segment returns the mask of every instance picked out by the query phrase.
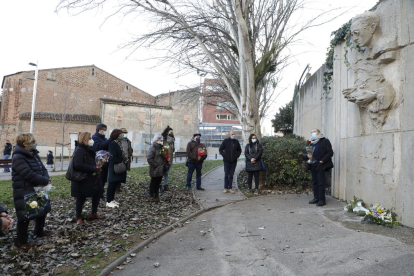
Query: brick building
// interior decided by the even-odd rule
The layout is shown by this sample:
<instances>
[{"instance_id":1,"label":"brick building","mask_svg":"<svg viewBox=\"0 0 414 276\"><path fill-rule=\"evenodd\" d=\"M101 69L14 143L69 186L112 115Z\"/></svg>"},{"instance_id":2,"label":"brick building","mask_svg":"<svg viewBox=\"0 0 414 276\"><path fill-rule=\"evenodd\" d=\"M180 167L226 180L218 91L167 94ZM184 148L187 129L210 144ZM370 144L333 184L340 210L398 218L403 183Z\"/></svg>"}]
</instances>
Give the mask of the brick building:
<instances>
[{"instance_id":1,"label":"brick building","mask_svg":"<svg viewBox=\"0 0 414 276\"><path fill-rule=\"evenodd\" d=\"M38 70L38 79L33 133L37 139L38 147L42 155L46 154L47 150L54 150L57 142L65 145L63 154L67 156L74 147L74 142L79 132L86 131L94 133L96 124L102 121L107 124L103 119L105 106L110 103L122 106L136 106L142 108L157 106L157 98L95 66L84 66ZM34 71L23 71L3 77L0 111L0 145L4 145L6 139L13 141L18 133L29 132L34 81L29 79L34 77ZM125 127L119 121L113 125L108 124L108 128ZM166 103L165 95L158 102ZM168 119L163 118L163 123L168 124ZM197 129L196 123L192 129ZM57 154L61 153L58 147ZM130 128L136 127L130 124ZM186 118L182 117L183 123ZM140 128L139 123L136 128Z\"/></svg>"},{"instance_id":2,"label":"brick building","mask_svg":"<svg viewBox=\"0 0 414 276\"><path fill-rule=\"evenodd\" d=\"M204 141L206 141L208 145L214 149L219 147L221 143L227 136L229 131L231 130L235 131L237 140L238 138L241 143L243 140L241 123L233 113L237 113L235 108L231 101L231 96L226 93L225 88L219 80L206 78L204 81L202 97L201 104L202 102L201 110L202 118L200 121L199 130L202 135Z\"/></svg>"}]
</instances>

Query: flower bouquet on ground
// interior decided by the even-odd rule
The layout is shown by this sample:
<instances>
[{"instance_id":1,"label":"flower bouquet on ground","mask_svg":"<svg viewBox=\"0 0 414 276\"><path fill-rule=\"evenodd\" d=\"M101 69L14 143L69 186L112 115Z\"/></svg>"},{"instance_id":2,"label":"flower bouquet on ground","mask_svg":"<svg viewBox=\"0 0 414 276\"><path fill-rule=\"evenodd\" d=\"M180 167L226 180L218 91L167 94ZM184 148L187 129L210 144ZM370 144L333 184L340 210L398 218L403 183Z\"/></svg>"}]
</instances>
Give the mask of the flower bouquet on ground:
<instances>
[{"instance_id":1,"label":"flower bouquet on ground","mask_svg":"<svg viewBox=\"0 0 414 276\"><path fill-rule=\"evenodd\" d=\"M95 160L97 169L98 168L101 168L110 161L109 160L109 159L111 155L108 151L103 150L99 150L101 151L96 152Z\"/></svg>"},{"instance_id":2,"label":"flower bouquet on ground","mask_svg":"<svg viewBox=\"0 0 414 276\"><path fill-rule=\"evenodd\" d=\"M311 141L307 141L308 145L306 146L306 150L308 154L313 154L313 147L311 145ZM313 157L311 158L307 161L308 164L312 164L316 162L316 161Z\"/></svg>"},{"instance_id":3,"label":"flower bouquet on ground","mask_svg":"<svg viewBox=\"0 0 414 276\"><path fill-rule=\"evenodd\" d=\"M54 188L51 184L44 187L34 187L35 192L24 196L25 206L25 212L24 216L29 219L33 219L44 216L51 210L51 206L49 197L47 192Z\"/></svg>"},{"instance_id":4,"label":"flower bouquet on ground","mask_svg":"<svg viewBox=\"0 0 414 276\"><path fill-rule=\"evenodd\" d=\"M368 223L381 225L389 227L391 227L395 225L399 225L399 223L396 219L396 213L392 212L378 204L374 204L369 206L369 211L365 216L362 221L364 223Z\"/></svg>"},{"instance_id":5,"label":"flower bouquet on ground","mask_svg":"<svg viewBox=\"0 0 414 276\"><path fill-rule=\"evenodd\" d=\"M359 199L355 196L354 195L353 200L349 201L348 205L344 207L344 210L348 212L354 212L354 209L357 207L365 207L366 209L366 206L362 199Z\"/></svg>"},{"instance_id":6,"label":"flower bouquet on ground","mask_svg":"<svg viewBox=\"0 0 414 276\"><path fill-rule=\"evenodd\" d=\"M170 152L167 147L165 147L165 146L161 148L160 153L163 157L167 159L168 164L170 164L169 156Z\"/></svg>"}]
</instances>

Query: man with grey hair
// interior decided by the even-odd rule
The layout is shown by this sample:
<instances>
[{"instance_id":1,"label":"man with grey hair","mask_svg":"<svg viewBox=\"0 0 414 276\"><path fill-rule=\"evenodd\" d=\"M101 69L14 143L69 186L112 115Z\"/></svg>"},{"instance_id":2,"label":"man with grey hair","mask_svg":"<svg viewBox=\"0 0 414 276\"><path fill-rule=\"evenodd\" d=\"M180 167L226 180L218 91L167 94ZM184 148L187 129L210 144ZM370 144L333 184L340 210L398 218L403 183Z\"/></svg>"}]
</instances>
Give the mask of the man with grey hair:
<instances>
[{"instance_id":1,"label":"man with grey hair","mask_svg":"<svg viewBox=\"0 0 414 276\"><path fill-rule=\"evenodd\" d=\"M241 147L239 141L235 138L236 136L234 131L229 131L228 138L224 139L219 149L219 151L223 158L225 175L224 180L224 193L230 193L234 194L235 193L232 189L233 178L238 159L241 154Z\"/></svg>"},{"instance_id":2,"label":"man with grey hair","mask_svg":"<svg viewBox=\"0 0 414 276\"><path fill-rule=\"evenodd\" d=\"M308 153L307 156L310 159L314 159L314 163L310 164L310 168L312 175L313 190L314 194L314 199L308 202L311 204L316 204L316 206L322 206L326 205L325 192L325 170L329 170L334 167L331 158L333 156L333 152L331 144L329 139L325 138L323 134L320 133L319 129L313 129L311 132L310 144L313 148L312 154Z\"/></svg>"}]
</instances>

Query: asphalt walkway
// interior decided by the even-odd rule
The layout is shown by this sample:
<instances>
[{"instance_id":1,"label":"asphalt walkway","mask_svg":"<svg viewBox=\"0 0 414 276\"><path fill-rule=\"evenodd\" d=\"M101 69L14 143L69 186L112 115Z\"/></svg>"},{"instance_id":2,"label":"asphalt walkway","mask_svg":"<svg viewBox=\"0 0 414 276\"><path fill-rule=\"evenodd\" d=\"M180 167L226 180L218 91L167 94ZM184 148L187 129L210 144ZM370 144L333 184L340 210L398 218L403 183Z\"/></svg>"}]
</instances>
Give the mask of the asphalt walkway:
<instances>
[{"instance_id":1,"label":"asphalt walkway","mask_svg":"<svg viewBox=\"0 0 414 276\"><path fill-rule=\"evenodd\" d=\"M160 276L173 275L187 276L194 275L258 275L262 276L271 275L414 275L414 252L413 229L404 227L387 228L383 226L360 224L361 217L344 212L343 208L346 204L331 197L327 198L327 205L322 207L308 204L312 197L307 195L258 196L247 200L239 193L233 194L223 194L223 168L221 167L206 175L201 182L206 191L196 191L195 195L205 208L221 206L208 211L166 234L132 257L131 263L114 270L111 275L123 276L142 275Z\"/></svg>"}]
</instances>

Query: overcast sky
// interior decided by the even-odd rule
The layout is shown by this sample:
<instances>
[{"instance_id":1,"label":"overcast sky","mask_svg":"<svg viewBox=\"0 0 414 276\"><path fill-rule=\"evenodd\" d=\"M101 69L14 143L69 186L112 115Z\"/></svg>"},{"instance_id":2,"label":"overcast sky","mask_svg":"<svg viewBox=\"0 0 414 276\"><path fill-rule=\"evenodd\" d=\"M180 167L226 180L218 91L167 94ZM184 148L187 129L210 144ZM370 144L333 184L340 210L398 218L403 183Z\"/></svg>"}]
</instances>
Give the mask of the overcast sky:
<instances>
[{"instance_id":1,"label":"overcast sky","mask_svg":"<svg viewBox=\"0 0 414 276\"><path fill-rule=\"evenodd\" d=\"M69 15L64 11L54 13L58 0L37 1L31 0L15 0L11 1L1 0L0 5L1 14L0 19L1 38L0 45L0 77L21 71L32 70L28 62L38 62L39 69L80 66L93 64L127 82L153 95L164 93L180 89L184 86L198 83L200 80L196 73L185 76L173 74L169 71L167 66L153 68L156 63L135 61L149 54L145 50L138 51L130 60L126 60L128 50L118 50L119 45L128 41L135 30L141 30L146 27L137 20L128 19L120 22L119 18L113 18L102 25L107 14L103 11L93 11L74 16ZM279 97L267 121L267 132L270 128L269 121L277 111L279 107L284 105L292 99L294 85L309 62L312 74L324 63L326 50L329 45L330 33L338 28L354 16L367 10L376 4L377 0L317 0L316 6L328 9L339 7L346 9L353 7L353 9L334 21L323 26L314 28L305 32L301 37L304 41L290 50L296 57L290 67L284 72L283 81L278 89L283 92ZM314 14L316 10L308 10L307 16Z\"/></svg>"}]
</instances>

